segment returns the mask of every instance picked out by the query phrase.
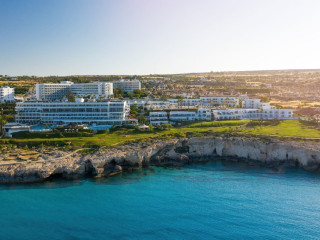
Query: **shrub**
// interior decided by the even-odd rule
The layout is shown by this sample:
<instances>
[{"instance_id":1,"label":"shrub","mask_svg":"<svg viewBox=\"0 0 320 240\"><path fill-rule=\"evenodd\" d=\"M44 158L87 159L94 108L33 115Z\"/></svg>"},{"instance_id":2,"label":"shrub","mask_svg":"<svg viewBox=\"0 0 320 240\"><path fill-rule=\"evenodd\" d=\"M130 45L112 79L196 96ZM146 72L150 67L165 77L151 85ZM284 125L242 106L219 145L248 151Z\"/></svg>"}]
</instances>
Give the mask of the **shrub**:
<instances>
[{"instance_id":1,"label":"shrub","mask_svg":"<svg viewBox=\"0 0 320 240\"><path fill-rule=\"evenodd\" d=\"M107 129L105 130L97 130L97 132L95 133L100 134L105 134L109 132L109 130Z\"/></svg>"},{"instance_id":2,"label":"shrub","mask_svg":"<svg viewBox=\"0 0 320 240\"><path fill-rule=\"evenodd\" d=\"M85 130L87 131L69 132L62 131L42 132L32 132L24 131L13 133L12 136L14 138L20 139L27 138L52 138L71 137L89 137L94 135L93 131L89 131Z\"/></svg>"},{"instance_id":3,"label":"shrub","mask_svg":"<svg viewBox=\"0 0 320 240\"><path fill-rule=\"evenodd\" d=\"M173 126L172 125L168 123L163 123L165 124L161 124L160 127L162 130L171 129Z\"/></svg>"}]
</instances>

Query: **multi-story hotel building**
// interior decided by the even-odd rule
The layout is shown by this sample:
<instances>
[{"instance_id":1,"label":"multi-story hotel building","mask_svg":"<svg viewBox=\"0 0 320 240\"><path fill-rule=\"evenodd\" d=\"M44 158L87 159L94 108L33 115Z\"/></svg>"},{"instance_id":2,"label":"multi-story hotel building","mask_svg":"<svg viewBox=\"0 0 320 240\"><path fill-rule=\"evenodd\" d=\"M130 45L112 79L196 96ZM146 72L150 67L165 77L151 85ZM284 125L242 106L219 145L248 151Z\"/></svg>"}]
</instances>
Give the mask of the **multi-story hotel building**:
<instances>
[{"instance_id":1,"label":"multi-story hotel building","mask_svg":"<svg viewBox=\"0 0 320 240\"><path fill-rule=\"evenodd\" d=\"M14 88L8 87L10 86L4 86L6 87L1 87L0 90L0 102L13 102L15 101L14 96Z\"/></svg>"},{"instance_id":2,"label":"multi-story hotel building","mask_svg":"<svg viewBox=\"0 0 320 240\"><path fill-rule=\"evenodd\" d=\"M168 114L166 111L160 111L158 112L150 112L149 115L149 120L150 124L155 125L157 126L162 124L169 123Z\"/></svg>"},{"instance_id":3,"label":"multi-story hotel building","mask_svg":"<svg viewBox=\"0 0 320 240\"><path fill-rule=\"evenodd\" d=\"M113 83L113 88L121 88L124 92L128 92L130 93L134 91L135 90L140 90L141 88L141 82L138 80L134 80L128 81L121 79L123 80L121 80L114 82Z\"/></svg>"},{"instance_id":4,"label":"multi-story hotel building","mask_svg":"<svg viewBox=\"0 0 320 240\"><path fill-rule=\"evenodd\" d=\"M211 109L204 108L200 108L197 112L191 111L169 111L171 112L162 111L150 112L149 115L149 120L150 124L155 125L160 125L162 124L171 122L172 123L183 121L203 120L210 121L212 118L211 113Z\"/></svg>"},{"instance_id":5,"label":"multi-story hotel building","mask_svg":"<svg viewBox=\"0 0 320 240\"><path fill-rule=\"evenodd\" d=\"M197 114L196 112L180 111L171 111L169 115L169 117L170 121L174 122L185 121L192 121L197 120Z\"/></svg>"},{"instance_id":6,"label":"multi-story hotel building","mask_svg":"<svg viewBox=\"0 0 320 240\"><path fill-rule=\"evenodd\" d=\"M108 97L112 95L113 95L113 85L112 83L104 82L96 82L94 83L90 83L72 84L70 87L71 92L76 96L87 96L94 95L96 98L100 96L104 97Z\"/></svg>"},{"instance_id":7,"label":"multi-story hotel building","mask_svg":"<svg viewBox=\"0 0 320 240\"><path fill-rule=\"evenodd\" d=\"M110 97L113 93L113 84L108 82L104 82L86 83L75 84L69 81L64 81L59 84L46 83L44 84L36 84L36 99L39 101L52 101L61 100L62 98L67 96L70 90L73 95L82 97L85 96L95 96L96 98L101 97L105 98Z\"/></svg>"},{"instance_id":8,"label":"multi-story hotel building","mask_svg":"<svg viewBox=\"0 0 320 240\"><path fill-rule=\"evenodd\" d=\"M15 110L16 112L15 119L17 123L40 124L50 124L57 125L74 123L79 124L115 125L123 125L135 122L135 120L129 120L128 116L130 109L126 101L91 102L85 102L77 100L76 102L25 102L17 103Z\"/></svg>"},{"instance_id":9,"label":"multi-story hotel building","mask_svg":"<svg viewBox=\"0 0 320 240\"><path fill-rule=\"evenodd\" d=\"M245 99L243 103L243 108L247 108L247 109L251 108L253 109L264 108L264 109L268 108L272 108L270 104L270 103L265 102L261 102L261 100L259 99Z\"/></svg>"},{"instance_id":10,"label":"multi-story hotel building","mask_svg":"<svg viewBox=\"0 0 320 240\"><path fill-rule=\"evenodd\" d=\"M185 98L181 100L181 102L178 101L178 99L169 99L168 101L174 104L176 104L182 106L208 106L223 105L231 107L236 107L239 103L239 98L237 97L202 97L198 98Z\"/></svg>"},{"instance_id":11,"label":"multi-story hotel building","mask_svg":"<svg viewBox=\"0 0 320 240\"><path fill-rule=\"evenodd\" d=\"M291 109L270 109L272 108L264 109L243 109L239 108L237 109L232 109L216 110L212 110L213 115L215 120L223 120L244 119L251 119L272 120L277 119L279 120L292 119L296 119L293 115L293 110Z\"/></svg>"},{"instance_id":12,"label":"multi-story hotel building","mask_svg":"<svg viewBox=\"0 0 320 240\"><path fill-rule=\"evenodd\" d=\"M237 97L227 96L223 96L219 97L219 96L217 97L200 97L200 98L202 105L223 105L231 107L236 107L239 103L239 98Z\"/></svg>"}]
</instances>

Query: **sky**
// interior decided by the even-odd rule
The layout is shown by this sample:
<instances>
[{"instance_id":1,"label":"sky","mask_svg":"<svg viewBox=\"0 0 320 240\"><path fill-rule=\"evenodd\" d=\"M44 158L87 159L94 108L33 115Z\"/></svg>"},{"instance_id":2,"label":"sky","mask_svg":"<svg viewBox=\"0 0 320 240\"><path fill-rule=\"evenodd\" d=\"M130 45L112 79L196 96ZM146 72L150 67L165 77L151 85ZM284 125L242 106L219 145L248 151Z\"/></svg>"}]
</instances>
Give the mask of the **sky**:
<instances>
[{"instance_id":1,"label":"sky","mask_svg":"<svg viewBox=\"0 0 320 240\"><path fill-rule=\"evenodd\" d=\"M155 74L163 74L220 71L287 69L320 69L320 25L320 0L0 0L0 74L13 76L20 75L34 75L38 76L61 75Z\"/></svg>"}]
</instances>

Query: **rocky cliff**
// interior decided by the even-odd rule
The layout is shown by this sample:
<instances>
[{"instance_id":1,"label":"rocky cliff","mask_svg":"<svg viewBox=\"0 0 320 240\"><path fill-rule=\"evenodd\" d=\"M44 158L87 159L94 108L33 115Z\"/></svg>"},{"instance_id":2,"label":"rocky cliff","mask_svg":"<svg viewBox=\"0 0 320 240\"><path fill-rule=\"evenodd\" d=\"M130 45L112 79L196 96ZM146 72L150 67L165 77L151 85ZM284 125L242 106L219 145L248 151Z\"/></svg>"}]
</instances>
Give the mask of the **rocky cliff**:
<instances>
[{"instance_id":1,"label":"rocky cliff","mask_svg":"<svg viewBox=\"0 0 320 240\"><path fill-rule=\"evenodd\" d=\"M203 161L218 159L226 159L236 161L240 161L253 162L273 167L292 166L299 166L307 170L317 171L320 165L320 144L315 142L285 142L278 140L272 140L264 141L260 139L237 137L225 138L227 137L198 137L200 138L174 139L162 141L158 140L147 143L141 143L100 150L94 153L83 156L80 151L70 152L55 151L53 154L42 154L42 160L33 162L20 162L0 165L0 183L32 182L44 180L55 177L60 177L70 179L79 178L87 176L108 176L123 171L151 165L181 165L192 162Z\"/></svg>"}]
</instances>

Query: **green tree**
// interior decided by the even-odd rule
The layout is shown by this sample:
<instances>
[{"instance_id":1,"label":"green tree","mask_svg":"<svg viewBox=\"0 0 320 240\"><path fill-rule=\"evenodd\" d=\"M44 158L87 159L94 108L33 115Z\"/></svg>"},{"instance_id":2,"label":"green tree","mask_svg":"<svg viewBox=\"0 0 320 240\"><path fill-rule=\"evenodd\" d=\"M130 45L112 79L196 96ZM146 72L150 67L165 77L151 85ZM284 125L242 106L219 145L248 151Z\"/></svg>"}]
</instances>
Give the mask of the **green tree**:
<instances>
[{"instance_id":1,"label":"green tree","mask_svg":"<svg viewBox=\"0 0 320 240\"><path fill-rule=\"evenodd\" d=\"M137 105L135 104L133 105L131 105L130 108L130 114L134 117L138 115L139 111L139 109Z\"/></svg>"},{"instance_id":2,"label":"green tree","mask_svg":"<svg viewBox=\"0 0 320 240\"><path fill-rule=\"evenodd\" d=\"M75 96L72 94L71 90L68 90L67 94L67 98L69 102L75 102Z\"/></svg>"},{"instance_id":3,"label":"green tree","mask_svg":"<svg viewBox=\"0 0 320 240\"><path fill-rule=\"evenodd\" d=\"M270 99L267 97L260 97L261 102L270 102Z\"/></svg>"},{"instance_id":4,"label":"green tree","mask_svg":"<svg viewBox=\"0 0 320 240\"><path fill-rule=\"evenodd\" d=\"M142 115L138 117L138 122L141 124L145 124L147 121L145 117L145 116Z\"/></svg>"},{"instance_id":5,"label":"green tree","mask_svg":"<svg viewBox=\"0 0 320 240\"><path fill-rule=\"evenodd\" d=\"M124 92L123 89L119 88L115 88L114 91L114 97L120 98L124 96Z\"/></svg>"}]
</instances>

